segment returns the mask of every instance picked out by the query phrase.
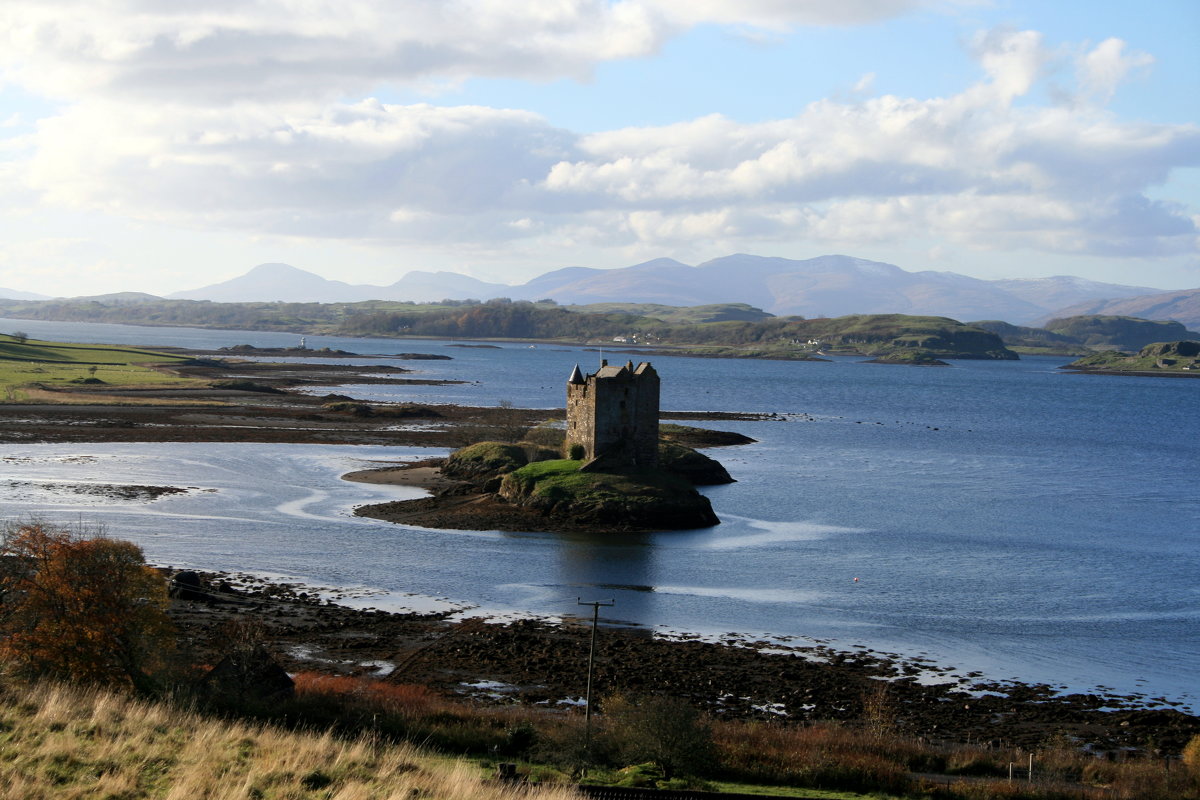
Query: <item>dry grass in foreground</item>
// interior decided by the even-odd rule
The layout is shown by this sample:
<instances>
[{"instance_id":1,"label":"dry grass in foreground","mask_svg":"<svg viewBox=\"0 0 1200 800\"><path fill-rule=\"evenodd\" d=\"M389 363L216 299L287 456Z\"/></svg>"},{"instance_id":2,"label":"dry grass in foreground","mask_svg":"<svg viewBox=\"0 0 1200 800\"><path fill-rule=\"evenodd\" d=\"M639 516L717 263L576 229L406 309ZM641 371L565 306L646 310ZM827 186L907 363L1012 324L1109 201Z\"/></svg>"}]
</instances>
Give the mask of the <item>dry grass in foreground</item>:
<instances>
[{"instance_id":1,"label":"dry grass in foreground","mask_svg":"<svg viewBox=\"0 0 1200 800\"><path fill-rule=\"evenodd\" d=\"M482 783L477 768L467 763L432 757L409 745L375 745L369 740L344 741L325 735L290 732L267 726L217 720L108 692L42 684L28 689L11 686L0 689L0 799L5 800L138 800L143 797L170 800L385 800L418 797L430 800L498 800L531 796L525 791ZM546 800L567 800L578 796L566 788L550 788L533 795Z\"/></svg>"}]
</instances>

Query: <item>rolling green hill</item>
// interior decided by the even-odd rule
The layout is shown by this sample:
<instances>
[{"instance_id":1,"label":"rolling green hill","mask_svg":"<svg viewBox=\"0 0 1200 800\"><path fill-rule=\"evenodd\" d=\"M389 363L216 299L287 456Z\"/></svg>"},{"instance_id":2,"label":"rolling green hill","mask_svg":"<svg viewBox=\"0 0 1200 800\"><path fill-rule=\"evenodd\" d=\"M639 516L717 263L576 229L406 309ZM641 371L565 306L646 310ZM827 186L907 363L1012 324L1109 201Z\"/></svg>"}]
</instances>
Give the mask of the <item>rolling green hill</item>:
<instances>
[{"instance_id":1,"label":"rolling green hill","mask_svg":"<svg viewBox=\"0 0 1200 800\"><path fill-rule=\"evenodd\" d=\"M649 317L673 324L692 324L714 322L741 321L756 321L772 318L774 315L746 303L731 303L690 306L674 306L645 303L596 303L592 304L563 306L569 310L583 313L600 314L620 313L644 317Z\"/></svg>"},{"instance_id":2,"label":"rolling green hill","mask_svg":"<svg viewBox=\"0 0 1200 800\"><path fill-rule=\"evenodd\" d=\"M63 364L82 366L93 365L129 365L148 362L161 363L187 360L182 356L176 356L148 350L107 345L70 343L35 340L16 334L0 334L0 360Z\"/></svg>"},{"instance_id":3,"label":"rolling green hill","mask_svg":"<svg viewBox=\"0 0 1200 800\"><path fill-rule=\"evenodd\" d=\"M1151 343L1177 341L1191 339L1200 339L1200 334L1187 330L1183 324L1172 320L1148 320L1134 317L1120 316L1083 315L1052 320L1046 323L1045 329L1055 334L1073 339L1081 344L1091 348L1112 348L1128 350L1137 350Z\"/></svg>"},{"instance_id":4,"label":"rolling green hill","mask_svg":"<svg viewBox=\"0 0 1200 800\"><path fill-rule=\"evenodd\" d=\"M617 339L655 346L718 348L711 354L747 357L800 357L815 349L879 356L900 350L923 350L942 358L1016 358L995 333L942 317L877 314L812 319L771 317L745 304L720 304L687 309L664 306L599 305L598 311L570 310L548 301L535 303L500 299L483 303L466 301L433 304L375 301L359 303L215 303L203 301L169 300L136 304L62 301L0 304L0 316L77 321L196 326L351 336L553 340L577 342L610 342ZM637 308L660 316L630 313L620 308Z\"/></svg>"},{"instance_id":5,"label":"rolling green hill","mask_svg":"<svg viewBox=\"0 0 1200 800\"><path fill-rule=\"evenodd\" d=\"M154 365L167 365L187 361L186 357L166 354L148 350L107 345L81 344L34 340L21 335L0 334L0 402L18 402L44 400L46 392L66 385L85 386L140 386L195 383L195 381L167 374L153 368Z\"/></svg>"},{"instance_id":6,"label":"rolling green hill","mask_svg":"<svg viewBox=\"0 0 1200 800\"><path fill-rule=\"evenodd\" d=\"M997 334L1007 347L1023 354L1070 355L1077 355L1087 352L1088 348L1076 338L1053 332L1046 329L1015 325L999 320L974 321L969 324Z\"/></svg>"}]
</instances>

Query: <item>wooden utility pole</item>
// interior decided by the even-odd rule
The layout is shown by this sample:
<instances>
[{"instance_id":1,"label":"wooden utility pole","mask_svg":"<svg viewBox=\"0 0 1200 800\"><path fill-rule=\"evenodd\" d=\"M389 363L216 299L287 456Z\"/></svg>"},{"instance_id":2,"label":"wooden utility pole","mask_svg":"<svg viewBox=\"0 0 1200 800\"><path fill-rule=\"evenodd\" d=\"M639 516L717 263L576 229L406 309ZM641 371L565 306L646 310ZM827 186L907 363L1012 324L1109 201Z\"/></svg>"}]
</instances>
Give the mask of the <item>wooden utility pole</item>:
<instances>
[{"instance_id":1,"label":"wooden utility pole","mask_svg":"<svg viewBox=\"0 0 1200 800\"><path fill-rule=\"evenodd\" d=\"M615 605L615 598L607 601L593 601L585 602L577 597L577 605L589 605L593 607L593 618L588 663L585 703L585 751L590 761L592 702L592 688L595 648L598 623L599 607L610 607Z\"/></svg>"}]
</instances>

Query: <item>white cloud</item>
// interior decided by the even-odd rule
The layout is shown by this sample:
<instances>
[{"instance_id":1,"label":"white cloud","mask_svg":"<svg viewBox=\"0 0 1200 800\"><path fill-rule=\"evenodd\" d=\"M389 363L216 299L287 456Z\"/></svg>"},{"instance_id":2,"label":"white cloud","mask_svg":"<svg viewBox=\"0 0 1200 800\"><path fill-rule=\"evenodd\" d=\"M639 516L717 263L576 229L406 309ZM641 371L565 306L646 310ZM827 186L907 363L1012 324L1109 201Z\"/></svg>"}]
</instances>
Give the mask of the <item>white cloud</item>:
<instances>
[{"instance_id":1,"label":"white cloud","mask_svg":"<svg viewBox=\"0 0 1200 800\"><path fill-rule=\"evenodd\" d=\"M1035 31L1014 31L1006 29L995 29L978 33L972 43L977 58L991 80L977 87L977 91L986 91L1002 102L1008 102L1027 93L1042 74L1051 57L1044 47L1041 34Z\"/></svg>"},{"instance_id":2,"label":"white cloud","mask_svg":"<svg viewBox=\"0 0 1200 800\"><path fill-rule=\"evenodd\" d=\"M647 5L656 8L671 18L688 25L710 22L728 24L744 24L779 30L799 25L850 25L878 21L934 5L926 0L840 0L833 2L826 0L646 0Z\"/></svg>"},{"instance_id":3,"label":"white cloud","mask_svg":"<svg viewBox=\"0 0 1200 800\"><path fill-rule=\"evenodd\" d=\"M1117 88L1132 73L1149 68L1154 62L1154 58L1145 52L1125 52L1125 42L1116 38L1108 38L1093 49L1080 57L1078 67L1081 91L1084 96L1096 99L1101 103L1106 103L1111 99Z\"/></svg>"},{"instance_id":4,"label":"white cloud","mask_svg":"<svg viewBox=\"0 0 1200 800\"><path fill-rule=\"evenodd\" d=\"M626 218L651 208L653 225L626 225L644 237L672 241L683 222L697 218L722 220L718 235L790 236L827 242L902 241L918 232L982 248L1031 248L1045 252L1162 255L1191 252L1198 232L1185 207L1146 199L1145 190L1166 180L1171 170L1200 164L1200 127L1122 123L1102 111L1079 108L1017 108L1012 101L1030 92L1051 59L1036 32L994 31L975 38L975 51L987 78L951 97L922 100L885 96L851 104L821 100L791 119L745 126L717 116L661 128L623 130L589 136L579 142L584 158L553 165L544 187ZM1142 62L1121 56L1119 47L1102 44L1103 64ZM1083 69L1080 84L1094 81L1095 70ZM1106 71L1110 86L1123 70Z\"/></svg>"},{"instance_id":5,"label":"white cloud","mask_svg":"<svg viewBox=\"0 0 1200 800\"><path fill-rule=\"evenodd\" d=\"M873 72L867 72L854 85L851 91L856 94L868 94L872 91L877 75Z\"/></svg>"},{"instance_id":6,"label":"white cloud","mask_svg":"<svg viewBox=\"0 0 1200 800\"><path fill-rule=\"evenodd\" d=\"M29 165L28 181L52 203L162 218L198 216L218 225L261 226L272 232L306 229L309 235L357 235L380 220L405 221L420 213L463 214L521 204L526 181L542 177L552 164L571 153L571 138L532 113L475 107L391 106L369 100L354 104L334 106L319 114L242 105L220 110L165 106L149 107L99 101L81 104L41 125L38 152Z\"/></svg>"},{"instance_id":7,"label":"white cloud","mask_svg":"<svg viewBox=\"0 0 1200 800\"><path fill-rule=\"evenodd\" d=\"M517 242L586 242L645 248L705 240L735 246L782 238L838 243L905 241L917 233L982 248L1024 247L1053 252L1165 254L1195 248L1196 227L1189 210L1143 196L1178 167L1200 165L1200 130L1194 125L1123 124L1092 104L1035 107L1025 102L1054 58L1037 32L998 30L978 35L971 44L983 77L954 96L927 99L890 96L813 103L792 118L745 124L715 114L671 125L575 135L530 112L470 106L392 105L369 98L351 102L330 100L374 83L476 74L549 76L584 73L597 61L652 52L673 29L702 21L770 27L876 19L916 8L919 2L698 2L573 0L515 3L504 0L421 0L391 5L352 0L334 3L293 0L207 2L202 9L161 0L112 0L109 4L12 0L0 8L0 53L7 53L7 77L77 99L11 147L16 157L0 163L0 175L49 204L209 229L302 237L486 248ZM1080 90L1102 99L1147 59L1108 39L1077 63Z\"/></svg>"},{"instance_id":8,"label":"white cloud","mask_svg":"<svg viewBox=\"0 0 1200 800\"><path fill-rule=\"evenodd\" d=\"M653 55L670 38L695 25L714 23L732 28L783 31L804 25L851 25L883 20L923 8L968 5L975 0L574 0L271 0L105 0L6 0L0 7L0 84L8 80L45 95L67 99L101 95L188 104L207 104L245 100L264 102L324 102L363 94L380 85L436 86L479 75L539 80L588 77L597 63Z\"/></svg>"},{"instance_id":9,"label":"white cloud","mask_svg":"<svg viewBox=\"0 0 1200 800\"><path fill-rule=\"evenodd\" d=\"M10 288L23 284L28 284L28 290L51 296L70 294L70 289L97 279L123 277L123 266L109 257L108 248L101 243L81 237L37 237L25 240L7 240L0 243L0 284ZM29 285L30 274L36 274L39 278L33 285Z\"/></svg>"},{"instance_id":10,"label":"white cloud","mask_svg":"<svg viewBox=\"0 0 1200 800\"><path fill-rule=\"evenodd\" d=\"M49 95L72 98L94 93L202 104L240 99L270 100L331 99L366 91L381 83L412 83L434 76L450 79L484 75L539 79L586 76L597 62L649 55L673 32L661 17L633 1L611 3L604 0L407 0L397 3L359 0L271 0L182 3L171 0L8 0L0 8L0 66L6 79Z\"/></svg>"}]
</instances>

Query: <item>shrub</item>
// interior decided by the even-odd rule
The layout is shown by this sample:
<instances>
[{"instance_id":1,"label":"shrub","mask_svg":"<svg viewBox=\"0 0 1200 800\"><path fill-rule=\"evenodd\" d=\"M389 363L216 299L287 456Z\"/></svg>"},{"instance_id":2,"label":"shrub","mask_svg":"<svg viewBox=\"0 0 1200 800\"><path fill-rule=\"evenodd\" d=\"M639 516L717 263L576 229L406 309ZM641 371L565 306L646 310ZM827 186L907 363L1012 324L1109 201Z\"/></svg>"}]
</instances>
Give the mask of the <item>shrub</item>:
<instances>
[{"instance_id":1,"label":"shrub","mask_svg":"<svg viewBox=\"0 0 1200 800\"><path fill-rule=\"evenodd\" d=\"M1182 762L1187 770L1195 779L1200 780L1200 734L1192 737L1183 749L1181 754Z\"/></svg>"},{"instance_id":2,"label":"shrub","mask_svg":"<svg viewBox=\"0 0 1200 800\"><path fill-rule=\"evenodd\" d=\"M711 727L696 709L675 698L652 696L637 698L614 696L604 703L606 723L605 736L625 763L649 762L661 770L663 780L670 781L678 775L700 775L713 763L714 751Z\"/></svg>"},{"instance_id":3,"label":"shrub","mask_svg":"<svg viewBox=\"0 0 1200 800\"><path fill-rule=\"evenodd\" d=\"M165 665L165 654L172 644L172 627L166 614L167 594L164 576L145 564L141 549L129 542L109 539L98 534L86 535L33 522L4 529L0 557L5 562L0 577L0 657L19 673L31 676L47 676L94 684L129 685L146 689L151 683L150 675Z\"/></svg>"},{"instance_id":4,"label":"shrub","mask_svg":"<svg viewBox=\"0 0 1200 800\"><path fill-rule=\"evenodd\" d=\"M560 450L563 444L565 436L565 430L561 427L555 427L553 423L544 423L528 429L524 435L524 441L549 449Z\"/></svg>"},{"instance_id":5,"label":"shrub","mask_svg":"<svg viewBox=\"0 0 1200 800\"><path fill-rule=\"evenodd\" d=\"M837 725L822 725L805 727L764 723L727 723L716 728L716 742L723 770L729 777L745 780L819 788L904 793L910 788L909 763L921 761L919 748L909 741L890 736L882 738L874 734L855 731Z\"/></svg>"}]
</instances>

